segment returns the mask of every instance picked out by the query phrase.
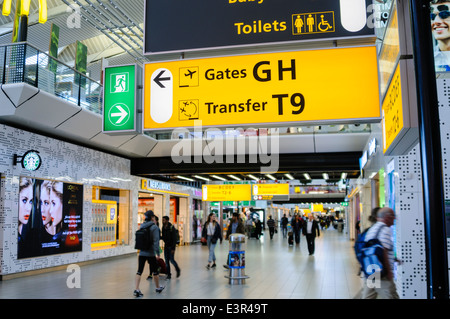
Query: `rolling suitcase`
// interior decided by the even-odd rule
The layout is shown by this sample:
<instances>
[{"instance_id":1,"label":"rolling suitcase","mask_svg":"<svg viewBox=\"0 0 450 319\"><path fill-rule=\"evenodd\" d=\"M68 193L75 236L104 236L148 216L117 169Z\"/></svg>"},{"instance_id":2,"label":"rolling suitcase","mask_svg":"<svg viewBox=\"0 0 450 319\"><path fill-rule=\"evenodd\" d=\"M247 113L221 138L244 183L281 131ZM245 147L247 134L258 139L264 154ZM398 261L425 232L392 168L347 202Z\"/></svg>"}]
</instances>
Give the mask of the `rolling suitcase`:
<instances>
[{"instance_id":1,"label":"rolling suitcase","mask_svg":"<svg viewBox=\"0 0 450 319\"><path fill-rule=\"evenodd\" d=\"M293 245L293 234L294 233L290 232L288 234L288 244L289 246Z\"/></svg>"},{"instance_id":2,"label":"rolling suitcase","mask_svg":"<svg viewBox=\"0 0 450 319\"><path fill-rule=\"evenodd\" d=\"M157 258L157 261L159 269L159 273L166 274L167 272L166 264L165 263L164 259L160 258Z\"/></svg>"}]
</instances>

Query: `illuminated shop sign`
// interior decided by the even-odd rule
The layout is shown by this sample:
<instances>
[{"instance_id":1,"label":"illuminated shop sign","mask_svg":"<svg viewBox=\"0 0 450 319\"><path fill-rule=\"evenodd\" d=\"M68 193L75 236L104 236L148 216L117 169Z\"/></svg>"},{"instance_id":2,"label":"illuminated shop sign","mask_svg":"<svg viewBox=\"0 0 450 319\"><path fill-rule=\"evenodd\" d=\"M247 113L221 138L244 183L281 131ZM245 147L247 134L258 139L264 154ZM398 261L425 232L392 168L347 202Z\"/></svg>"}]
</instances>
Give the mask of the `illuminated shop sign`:
<instances>
[{"instance_id":1,"label":"illuminated shop sign","mask_svg":"<svg viewBox=\"0 0 450 319\"><path fill-rule=\"evenodd\" d=\"M154 190L171 191L171 184L162 182L160 181L152 180L142 179L141 184L141 189L146 190Z\"/></svg>"},{"instance_id":2,"label":"illuminated shop sign","mask_svg":"<svg viewBox=\"0 0 450 319\"><path fill-rule=\"evenodd\" d=\"M38 151L34 150L28 150L23 156L19 156L16 154L14 154L13 165L15 165L19 163L21 163L22 167L23 168L29 171L35 171L39 169L42 163L42 160L40 156Z\"/></svg>"}]
</instances>

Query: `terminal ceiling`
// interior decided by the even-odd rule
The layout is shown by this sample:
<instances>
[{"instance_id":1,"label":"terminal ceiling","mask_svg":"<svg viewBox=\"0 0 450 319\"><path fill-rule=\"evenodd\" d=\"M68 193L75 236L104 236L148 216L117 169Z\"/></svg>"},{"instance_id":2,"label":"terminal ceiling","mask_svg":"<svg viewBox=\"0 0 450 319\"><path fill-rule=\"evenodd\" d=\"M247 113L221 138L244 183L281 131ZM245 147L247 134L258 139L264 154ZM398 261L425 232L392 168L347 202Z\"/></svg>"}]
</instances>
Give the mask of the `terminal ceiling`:
<instances>
[{"instance_id":1,"label":"terminal ceiling","mask_svg":"<svg viewBox=\"0 0 450 319\"><path fill-rule=\"evenodd\" d=\"M143 54L144 0L77 0L73 1L63 0L47 0L48 8L48 22L43 25L37 23L38 11L38 1L32 1L29 19L28 40L30 44L43 51L48 53L51 23L54 23L60 27L60 34L58 60L70 65L74 65L76 41L82 41L88 48L88 68L89 76L95 80L100 81L102 59L106 59L109 65L115 65L135 63L142 64L151 60ZM350 150L338 152L333 151L329 152L325 151L310 153L281 151L279 170L269 177L265 174L261 174L259 164L181 164L175 165L166 154L154 155L144 158L132 159L132 173L151 178L173 181L184 181L178 177L183 176L197 181L202 180L193 176L200 176L215 180L219 180L211 175L217 175L232 181L231 175L244 180L250 180L249 173L261 180L268 180L273 177L277 180L288 180L287 173L294 178L306 183L305 173L309 175L312 180L323 179L323 173L327 173L329 182L336 182L342 178L342 173L346 174L348 178L357 178L360 174L359 163L364 143ZM11 42L13 13L8 17L0 16L0 44L7 44ZM68 9L70 4L75 4L80 8L81 24L80 28L69 27L67 21L75 11ZM163 56L167 60L180 58L178 54ZM246 49L249 53L258 52L250 49ZM152 59L161 59L161 57L153 56ZM221 54L231 54L222 50ZM15 0L11 11L14 12ZM203 57L198 52L196 57ZM352 134L347 134L350 139Z\"/></svg>"}]
</instances>

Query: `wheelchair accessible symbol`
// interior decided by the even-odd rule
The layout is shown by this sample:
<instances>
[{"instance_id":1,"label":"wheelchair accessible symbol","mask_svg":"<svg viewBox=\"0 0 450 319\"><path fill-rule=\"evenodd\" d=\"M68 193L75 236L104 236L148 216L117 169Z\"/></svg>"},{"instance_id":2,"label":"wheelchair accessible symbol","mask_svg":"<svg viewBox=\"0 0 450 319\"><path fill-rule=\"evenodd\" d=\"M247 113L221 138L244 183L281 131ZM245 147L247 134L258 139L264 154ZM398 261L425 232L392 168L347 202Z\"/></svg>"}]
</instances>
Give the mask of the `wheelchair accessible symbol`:
<instances>
[{"instance_id":1,"label":"wheelchair accessible symbol","mask_svg":"<svg viewBox=\"0 0 450 319\"><path fill-rule=\"evenodd\" d=\"M335 32L334 13L333 11L328 11L326 12L304 13L300 14L296 14L292 15L292 31L293 35L299 35L317 33L322 33Z\"/></svg>"}]
</instances>

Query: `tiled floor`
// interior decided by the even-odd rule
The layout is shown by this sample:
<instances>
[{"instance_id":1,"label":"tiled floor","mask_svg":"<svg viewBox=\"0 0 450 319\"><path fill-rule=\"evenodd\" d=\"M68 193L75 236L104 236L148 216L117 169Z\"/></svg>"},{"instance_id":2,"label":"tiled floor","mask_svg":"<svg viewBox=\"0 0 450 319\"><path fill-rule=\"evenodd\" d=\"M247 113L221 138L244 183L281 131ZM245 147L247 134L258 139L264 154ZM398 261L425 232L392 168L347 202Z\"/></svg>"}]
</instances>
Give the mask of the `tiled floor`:
<instances>
[{"instance_id":1,"label":"tiled floor","mask_svg":"<svg viewBox=\"0 0 450 319\"><path fill-rule=\"evenodd\" d=\"M199 245L184 246L177 248L175 257L181 268L181 275L178 279L174 277L169 281L164 280L165 276L161 275L161 283L167 286L161 294L154 293L155 284L145 279L148 274L148 267L146 267L141 284L141 289L144 294L142 298L169 299L289 299L315 299L319 298L332 299L351 299L360 289L360 280L357 274L358 266L352 250L352 243L348 240L347 235L332 228L322 232L320 237L316 239L316 251L314 256L308 255L305 238L303 237L299 246L290 247L280 233L276 234L271 242L267 231L261 240L252 239L246 242L246 273L250 278L242 285L230 285L225 277L229 272L222 267L229 249L227 240L216 247L216 255L218 259L218 268L211 270L206 269L208 254L207 247ZM43 299L51 298L68 299L133 299L134 280L137 267L137 257L133 255L108 261L87 265L81 267L81 288L68 288L67 281L70 274L64 270L0 282L0 299L36 298Z\"/></svg>"}]
</instances>

